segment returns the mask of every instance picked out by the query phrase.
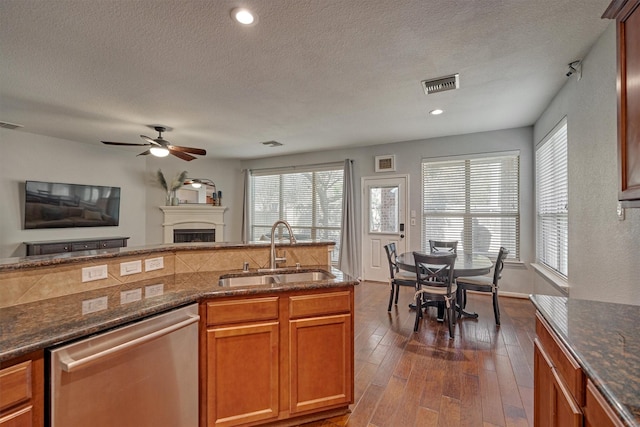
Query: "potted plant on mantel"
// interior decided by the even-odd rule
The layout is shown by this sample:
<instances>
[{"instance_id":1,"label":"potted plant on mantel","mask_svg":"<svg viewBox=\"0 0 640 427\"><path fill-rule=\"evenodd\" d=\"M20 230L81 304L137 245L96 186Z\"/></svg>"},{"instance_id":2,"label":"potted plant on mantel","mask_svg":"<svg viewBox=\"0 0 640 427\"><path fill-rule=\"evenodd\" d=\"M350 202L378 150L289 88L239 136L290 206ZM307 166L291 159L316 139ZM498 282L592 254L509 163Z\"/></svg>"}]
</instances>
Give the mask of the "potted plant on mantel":
<instances>
[{"instance_id":1,"label":"potted plant on mantel","mask_svg":"<svg viewBox=\"0 0 640 427\"><path fill-rule=\"evenodd\" d=\"M158 181L163 188L166 192L166 206L176 206L179 204L179 200L175 195L175 191L181 188L186 179L188 172L183 170L181 173L175 175L172 181L168 183L163 174L160 168L157 173Z\"/></svg>"}]
</instances>

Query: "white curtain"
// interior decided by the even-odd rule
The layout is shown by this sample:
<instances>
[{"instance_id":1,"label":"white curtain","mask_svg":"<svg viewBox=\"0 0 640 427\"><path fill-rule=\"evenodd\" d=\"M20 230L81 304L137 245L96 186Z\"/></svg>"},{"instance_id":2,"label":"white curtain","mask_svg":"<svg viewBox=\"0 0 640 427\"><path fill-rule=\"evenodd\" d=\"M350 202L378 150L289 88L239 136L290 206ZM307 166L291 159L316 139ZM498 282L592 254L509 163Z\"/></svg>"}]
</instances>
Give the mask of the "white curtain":
<instances>
[{"instance_id":1,"label":"white curtain","mask_svg":"<svg viewBox=\"0 0 640 427\"><path fill-rule=\"evenodd\" d=\"M242 229L242 241L246 243L250 238L250 225L251 227L250 218L250 170L246 168L243 172L244 185L243 206Z\"/></svg>"},{"instance_id":2,"label":"white curtain","mask_svg":"<svg viewBox=\"0 0 640 427\"><path fill-rule=\"evenodd\" d=\"M360 277L360 263L359 248L357 238L357 228L356 224L357 218L354 181L353 174L353 160L346 159L344 165L343 194L341 234L340 253L338 264L338 268L345 273L355 278Z\"/></svg>"}]
</instances>

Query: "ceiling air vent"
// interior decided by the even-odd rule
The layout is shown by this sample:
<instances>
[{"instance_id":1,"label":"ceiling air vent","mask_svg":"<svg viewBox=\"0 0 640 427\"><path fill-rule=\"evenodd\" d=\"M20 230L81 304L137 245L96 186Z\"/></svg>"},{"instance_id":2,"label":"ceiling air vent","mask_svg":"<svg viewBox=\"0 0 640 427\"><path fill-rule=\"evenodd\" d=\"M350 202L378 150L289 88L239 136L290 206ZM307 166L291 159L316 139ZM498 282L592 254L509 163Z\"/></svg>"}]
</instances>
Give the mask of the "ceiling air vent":
<instances>
[{"instance_id":1,"label":"ceiling air vent","mask_svg":"<svg viewBox=\"0 0 640 427\"><path fill-rule=\"evenodd\" d=\"M427 80L422 81L421 83L425 93L427 95L450 90L459 89L459 74L456 74L439 78Z\"/></svg>"},{"instance_id":2,"label":"ceiling air vent","mask_svg":"<svg viewBox=\"0 0 640 427\"><path fill-rule=\"evenodd\" d=\"M4 122L0 121L0 128L11 129L15 129L24 127L23 125L10 123L8 122Z\"/></svg>"}]
</instances>

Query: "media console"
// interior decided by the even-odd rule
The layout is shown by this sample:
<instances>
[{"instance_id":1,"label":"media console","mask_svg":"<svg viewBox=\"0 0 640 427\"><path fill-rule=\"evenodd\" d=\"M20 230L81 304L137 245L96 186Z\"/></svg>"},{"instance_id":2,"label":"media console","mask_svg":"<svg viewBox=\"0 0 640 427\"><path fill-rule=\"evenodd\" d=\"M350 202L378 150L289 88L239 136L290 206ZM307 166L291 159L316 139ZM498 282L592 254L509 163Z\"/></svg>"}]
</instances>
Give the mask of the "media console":
<instances>
[{"instance_id":1,"label":"media console","mask_svg":"<svg viewBox=\"0 0 640 427\"><path fill-rule=\"evenodd\" d=\"M26 246L26 256L37 255L44 255L68 252L102 249L126 247L129 237L105 237L103 238L93 238L69 240L42 241L28 242L24 242Z\"/></svg>"}]
</instances>

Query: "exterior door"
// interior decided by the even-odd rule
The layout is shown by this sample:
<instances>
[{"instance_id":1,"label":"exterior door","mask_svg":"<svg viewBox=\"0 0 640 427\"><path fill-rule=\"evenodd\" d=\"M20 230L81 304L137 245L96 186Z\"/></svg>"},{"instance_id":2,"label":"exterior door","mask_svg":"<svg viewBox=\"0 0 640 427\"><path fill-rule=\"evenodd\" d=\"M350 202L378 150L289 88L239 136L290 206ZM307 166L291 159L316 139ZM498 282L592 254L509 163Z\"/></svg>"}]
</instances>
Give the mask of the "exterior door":
<instances>
[{"instance_id":1,"label":"exterior door","mask_svg":"<svg viewBox=\"0 0 640 427\"><path fill-rule=\"evenodd\" d=\"M389 243L396 243L397 253L402 253L408 250L406 206L408 190L408 175L401 176L373 177L362 177L362 222L363 226L362 235L363 246L362 251L363 279L373 281L387 281L389 277L388 261L383 247Z\"/></svg>"}]
</instances>

